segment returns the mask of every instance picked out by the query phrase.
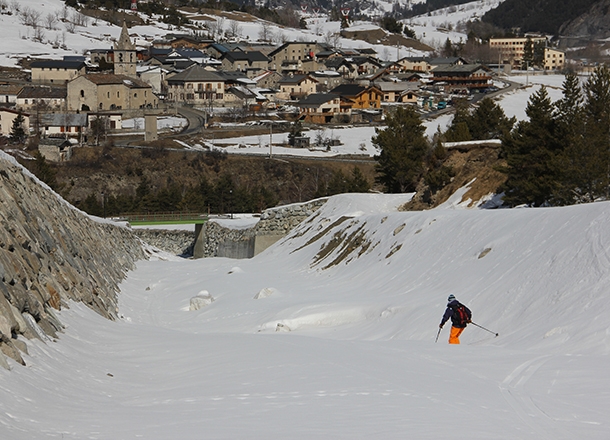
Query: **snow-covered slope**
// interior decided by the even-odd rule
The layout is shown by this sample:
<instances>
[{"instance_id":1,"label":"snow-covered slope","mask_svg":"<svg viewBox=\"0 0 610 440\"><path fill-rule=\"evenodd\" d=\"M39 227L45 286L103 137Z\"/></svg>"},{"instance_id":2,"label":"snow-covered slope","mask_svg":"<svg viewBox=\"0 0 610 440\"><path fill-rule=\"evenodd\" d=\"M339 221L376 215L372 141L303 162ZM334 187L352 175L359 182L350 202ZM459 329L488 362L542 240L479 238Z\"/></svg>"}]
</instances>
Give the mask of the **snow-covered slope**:
<instances>
[{"instance_id":1,"label":"snow-covered slope","mask_svg":"<svg viewBox=\"0 0 610 440\"><path fill-rule=\"evenodd\" d=\"M263 439L268 437L354 439L383 438L454 439L606 439L608 431L610 329L605 311L609 288L610 203L601 203L553 209L467 210L454 203L426 212L398 212L395 207L409 199L408 195L345 195L332 197L322 209L289 236L252 260L207 259L143 261L122 285L120 322L108 322L78 305L61 312L61 319L69 324L65 334L55 343L31 342L27 367L14 366L12 371L0 371L0 437L14 439L50 438ZM471 325L463 333L461 346L448 346L448 325L434 343L449 292L472 308L475 322L500 336ZM189 299L206 290L215 300L203 309L189 311Z\"/></svg>"},{"instance_id":2,"label":"snow-covered slope","mask_svg":"<svg viewBox=\"0 0 610 440\"><path fill-rule=\"evenodd\" d=\"M77 11L68 7L60 0L45 0L44 5L35 0L6 1L5 13L0 14L0 24L3 40L0 49L0 66L15 66L22 57L59 59L66 55L81 55L92 49L109 49L120 34L120 27L87 17L80 17ZM480 0L434 12L430 15L416 17L406 22L424 43L437 47L442 46L448 37L453 41L466 40L466 34L455 29L461 23L477 18L504 0ZM307 11L303 14L309 26L306 30L286 28L270 23L264 25L269 27L267 34L276 45L289 40L312 40L326 42L330 39L335 40L338 46L346 48L374 48L381 58L387 59L412 55L426 55L417 51L332 37L340 31L340 23L327 21L327 17ZM244 20L237 15L232 19L230 14L221 17L191 13L187 15L200 32L205 32L204 26L215 20L214 27L224 33L236 33L235 38L253 42L259 41L264 21L258 19ZM153 39L161 37L169 32L192 32L189 28L177 29L158 21L158 17L150 17L140 14L149 24L130 28L130 32L140 46L149 45ZM375 8L380 11L391 10L393 2L375 2ZM369 22L356 21L352 24L356 30L364 26L378 27ZM24 15L26 11L37 19L26 19ZM410 3L416 3L420 0L414 0Z\"/></svg>"}]
</instances>

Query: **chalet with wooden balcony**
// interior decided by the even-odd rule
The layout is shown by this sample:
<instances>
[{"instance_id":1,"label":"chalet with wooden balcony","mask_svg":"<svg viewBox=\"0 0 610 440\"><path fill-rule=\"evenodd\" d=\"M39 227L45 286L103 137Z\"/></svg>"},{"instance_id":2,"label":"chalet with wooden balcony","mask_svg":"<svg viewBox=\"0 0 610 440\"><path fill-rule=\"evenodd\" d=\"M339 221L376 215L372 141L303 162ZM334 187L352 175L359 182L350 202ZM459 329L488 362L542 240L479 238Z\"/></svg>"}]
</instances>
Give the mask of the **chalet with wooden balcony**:
<instances>
[{"instance_id":1,"label":"chalet with wooden balcony","mask_svg":"<svg viewBox=\"0 0 610 440\"><path fill-rule=\"evenodd\" d=\"M349 119L351 111L351 105L342 105L342 99L339 95L323 93L314 93L301 100L297 104L300 110L300 119L310 123L323 124L335 122L339 116L343 116Z\"/></svg>"},{"instance_id":2,"label":"chalet with wooden balcony","mask_svg":"<svg viewBox=\"0 0 610 440\"><path fill-rule=\"evenodd\" d=\"M491 84L492 77L490 69L485 66L477 64L466 64L462 65L456 65L444 67L438 67L432 71L433 76L432 81L434 85L444 88L445 92L466 91L471 92L488 88Z\"/></svg>"},{"instance_id":3,"label":"chalet with wooden balcony","mask_svg":"<svg viewBox=\"0 0 610 440\"><path fill-rule=\"evenodd\" d=\"M379 109L381 106L381 102L383 95L382 91L373 86L368 87L356 84L342 84L331 90L329 93L338 95L353 102L352 109Z\"/></svg>"}]
</instances>

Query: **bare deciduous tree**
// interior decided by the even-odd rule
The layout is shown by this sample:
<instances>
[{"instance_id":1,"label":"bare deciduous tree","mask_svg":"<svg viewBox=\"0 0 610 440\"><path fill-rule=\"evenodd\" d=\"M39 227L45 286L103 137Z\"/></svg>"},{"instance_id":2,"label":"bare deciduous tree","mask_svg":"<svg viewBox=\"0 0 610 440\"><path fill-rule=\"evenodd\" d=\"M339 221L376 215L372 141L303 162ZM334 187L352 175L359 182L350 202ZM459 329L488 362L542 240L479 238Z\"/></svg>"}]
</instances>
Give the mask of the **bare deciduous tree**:
<instances>
[{"instance_id":1,"label":"bare deciduous tree","mask_svg":"<svg viewBox=\"0 0 610 440\"><path fill-rule=\"evenodd\" d=\"M74 33L76 29L76 24L71 21L66 21L64 24L66 30L70 33Z\"/></svg>"},{"instance_id":2,"label":"bare deciduous tree","mask_svg":"<svg viewBox=\"0 0 610 440\"><path fill-rule=\"evenodd\" d=\"M259 31L258 36L259 40L264 42L268 42L272 41L273 33L270 24L267 22L263 22Z\"/></svg>"},{"instance_id":3,"label":"bare deciduous tree","mask_svg":"<svg viewBox=\"0 0 610 440\"><path fill-rule=\"evenodd\" d=\"M55 24L57 23L57 19L56 15L52 13L48 13L45 18L45 25L46 29L51 30L55 29Z\"/></svg>"},{"instance_id":4,"label":"bare deciduous tree","mask_svg":"<svg viewBox=\"0 0 610 440\"><path fill-rule=\"evenodd\" d=\"M242 33L241 27L238 21L234 20L230 20L229 22L228 29L228 34L230 38L235 38L237 39L241 37L241 31Z\"/></svg>"}]
</instances>

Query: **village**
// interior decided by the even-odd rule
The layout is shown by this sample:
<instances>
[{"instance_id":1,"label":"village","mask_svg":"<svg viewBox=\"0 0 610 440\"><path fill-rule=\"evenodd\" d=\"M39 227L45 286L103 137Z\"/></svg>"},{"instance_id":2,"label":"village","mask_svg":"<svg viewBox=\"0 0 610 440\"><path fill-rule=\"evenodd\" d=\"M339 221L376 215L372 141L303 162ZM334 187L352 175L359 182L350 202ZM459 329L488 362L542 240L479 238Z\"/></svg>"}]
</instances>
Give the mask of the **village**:
<instances>
[{"instance_id":1,"label":"village","mask_svg":"<svg viewBox=\"0 0 610 440\"><path fill-rule=\"evenodd\" d=\"M191 134L199 134L220 120L249 121L276 119L285 122L284 129L295 121L320 126L382 123L385 113L397 106L414 106L422 115L450 110L455 99L474 99L496 91L504 84L495 80L499 75L521 68L527 45L544 43L544 60L541 71L563 71L566 62L564 52L548 46L544 37L490 39L489 46L498 61L495 65L475 63L461 57L409 56L384 62L373 48L334 47L331 43L296 40L274 45L267 42L235 41L217 41L194 34L168 33L145 48L136 45L127 25L124 21L120 36L109 49L93 49L82 55L68 55L59 60L31 59L27 64L28 79L4 81L0 78L0 135L8 138L17 127L23 127L24 135L38 143L38 148L49 161L69 160L74 145L98 145L113 136L135 135L147 142L159 139L157 117L172 115L184 118ZM304 135L290 138L292 147L309 147L312 140ZM123 122L135 118L144 121L144 127Z\"/></svg>"}]
</instances>

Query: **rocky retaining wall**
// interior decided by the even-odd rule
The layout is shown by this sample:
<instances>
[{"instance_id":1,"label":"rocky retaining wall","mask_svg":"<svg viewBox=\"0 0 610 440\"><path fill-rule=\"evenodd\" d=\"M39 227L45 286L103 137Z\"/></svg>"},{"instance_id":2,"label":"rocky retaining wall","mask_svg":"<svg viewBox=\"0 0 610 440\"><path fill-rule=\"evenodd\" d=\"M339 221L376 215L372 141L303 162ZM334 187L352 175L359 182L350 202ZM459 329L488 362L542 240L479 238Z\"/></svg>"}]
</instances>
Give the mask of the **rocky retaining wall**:
<instances>
[{"instance_id":1,"label":"rocky retaining wall","mask_svg":"<svg viewBox=\"0 0 610 440\"><path fill-rule=\"evenodd\" d=\"M21 353L27 350L26 339L36 338L44 340L55 337L64 328L54 312L68 306L71 301L82 302L106 318L113 319L118 315L117 302L118 285L125 277L127 271L135 267L135 261L147 258L140 241L129 228L95 221L71 206L20 166L9 156L0 151L0 293L0 366L9 367L6 356L24 364Z\"/></svg>"}]
</instances>

